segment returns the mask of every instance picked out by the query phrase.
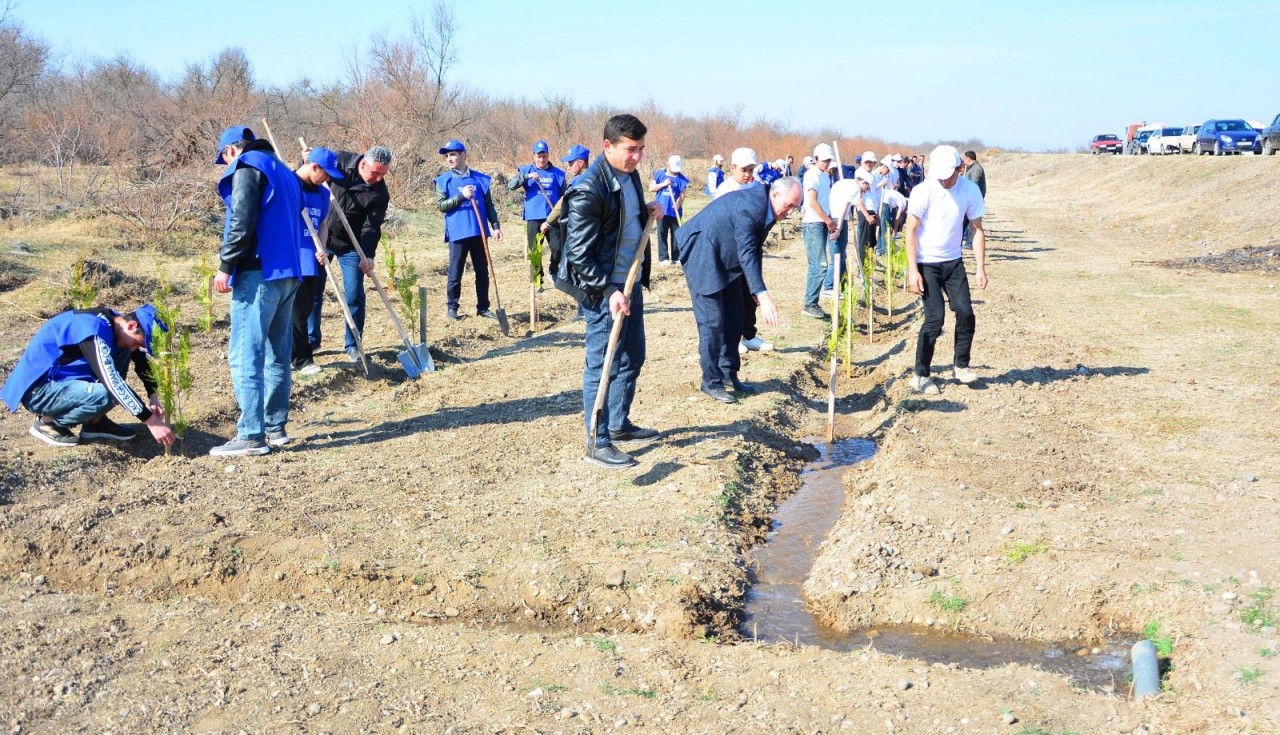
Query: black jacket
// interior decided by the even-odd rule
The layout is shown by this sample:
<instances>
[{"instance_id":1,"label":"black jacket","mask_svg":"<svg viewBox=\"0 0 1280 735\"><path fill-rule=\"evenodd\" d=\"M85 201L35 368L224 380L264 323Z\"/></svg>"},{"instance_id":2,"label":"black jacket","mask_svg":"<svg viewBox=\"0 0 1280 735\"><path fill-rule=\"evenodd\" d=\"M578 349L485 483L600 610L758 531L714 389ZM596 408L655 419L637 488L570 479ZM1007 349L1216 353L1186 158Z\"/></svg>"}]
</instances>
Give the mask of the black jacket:
<instances>
[{"instance_id":1,"label":"black jacket","mask_svg":"<svg viewBox=\"0 0 1280 735\"><path fill-rule=\"evenodd\" d=\"M564 197L564 218L565 238L558 270L554 280L558 289L591 306L608 299L619 288L610 281L622 232L623 206L622 186L628 182L619 179L602 154L591 165L566 191ZM634 188L641 207L641 227L647 226L649 215L639 174L634 172L626 178ZM649 289L651 254L648 240L640 244L644 249L640 284Z\"/></svg>"},{"instance_id":2,"label":"black jacket","mask_svg":"<svg viewBox=\"0 0 1280 735\"><path fill-rule=\"evenodd\" d=\"M262 196L267 184L266 175L250 166L241 166L233 174L230 201L228 205L229 225L219 255L219 272L230 274L238 270L261 270L256 230ZM255 140L245 144L244 151L261 150L270 153L275 151L267 140Z\"/></svg>"},{"instance_id":3,"label":"black jacket","mask_svg":"<svg viewBox=\"0 0 1280 735\"><path fill-rule=\"evenodd\" d=\"M364 155L350 152L338 152L338 165L344 176L343 180L332 180L329 185L338 205L346 217L366 257L374 258L381 236L381 230L389 204L389 193L384 180L370 186L360 177L358 166ZM346 253L354 250L346 231L340 221L336 221L329 227L328 248L333 253Z\"/></svg>"}]
</instances>

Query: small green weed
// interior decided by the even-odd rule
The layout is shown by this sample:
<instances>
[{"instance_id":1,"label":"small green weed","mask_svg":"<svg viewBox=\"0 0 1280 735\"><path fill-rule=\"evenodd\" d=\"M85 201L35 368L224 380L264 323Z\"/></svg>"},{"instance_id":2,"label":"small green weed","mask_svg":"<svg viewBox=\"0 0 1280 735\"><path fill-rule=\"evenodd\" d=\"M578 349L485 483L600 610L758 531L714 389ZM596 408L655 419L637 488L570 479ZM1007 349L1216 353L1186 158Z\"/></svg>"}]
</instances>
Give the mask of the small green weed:
<instances>
[{"instance_id":1,"label":"small green weed","mask_svg":"<svg viewBox=\"0 0 1280 735\"><path fill-rule=\"evenodd\" d=\"M415 586L423 586L428 581L426 575L422 573L418 573L413 577L412 581Z\"/></svg>"},{"instance_id":2,"label":"small green weed","mask_svg":"<svg viewBox=\"0 0 1280 735\"><path fill-rule=\"evenodd\" d=\"M943 611L957 613L962 612L968 606L968 601L960 595L959 581L952 580L952 591L946 591L935 588L931 593L928 599L928 603L938 609Z\"/></svg>"},{"instance_id":3,"label":"small green weed","mask_svg":"<svg viewBox=\"0 0 1280 735\"><path fill-rule=\"evenodd\" d=\"M1047 552L1049 548L1046 544L1038 542L1029 544L1019 543L1006 548L1002 552L1003 558L1010 563L1020 563L1030 557Z\"/></svg>"},{"instance_id":4,"label":"small green weed","mask_svg":"<svg viewBox=\"0 0 1280 735\"><path fill-rule=\"evenodd\" d=\"M568 687L562 684L545 682L539 677L535 677L520 691L527 692L536 689L541 689L549 693L559 693L567 691Z\"/></svg>"},{"instance_id":5,"label":"small green weed","mask_svg":"<svg viewBox=\"0 0 1280 735\"><path fill-rule=\"evenodd\" d=\"M598 651L615 654L617 647L616 643L605 638L597 636L588 639Z\"/></svg>"},{"instance_id":6,"label":"small green weed","mask_svg":"<svg viewBox=\"0 0 1280 735\"><path fill-rule=\"evenodd\" d=\"M1277 649L1273 648L1261 648L1258 652L1260 656L1267 659L1274 658L1278 655Z\"/></svg>"},{"instance_id":7,"label":"small green weed","mask_svg":"<svg viewBox=\"0 0 1280 735\"><path fill-rule=\"evenodd\" d=\"M1251 602L1241 613L1241 619L1245 624L1257 627L1276 627L1276 618L1268 603L1273 595L1273 591L1269 588L1263 588L1251 596Z\"/></svg>"},{"instance_id":8,"label":"small green weed","mask_svg":"<svg viewBox=\"0 0 1280 735\"><path fill-rule=\"evenodd\" d=\"M1168 657L1172 655L1173 643L1171 636L1163 631L1160 622L1156 620L1152 620L1145 627L1143 631L1143 637L1155 645L1157 652L1160 656Z\"/></svg>"},{"instance_id":9,"label":"small green weed","mask_svg":"<svg viewBox=\"0 0 1280 735\"><path fill-rule=\"evenodd\" d=\"M1255 668L1240 671L1242 684L1252 685L1257 683L1263 675L1264 672L1261 669Z\"/></svg>"},{"instance_id":10,"label":"small green weed","mask_svg":"<svg viewBox=\"0 0 1280 735\"><path fill-rule=\"evenodd\" d=\"M713 702L718 701L718 695L708 687L703 687L700 693L696 697L697 701L708 702Z\"/></svg>"}]
</instances>

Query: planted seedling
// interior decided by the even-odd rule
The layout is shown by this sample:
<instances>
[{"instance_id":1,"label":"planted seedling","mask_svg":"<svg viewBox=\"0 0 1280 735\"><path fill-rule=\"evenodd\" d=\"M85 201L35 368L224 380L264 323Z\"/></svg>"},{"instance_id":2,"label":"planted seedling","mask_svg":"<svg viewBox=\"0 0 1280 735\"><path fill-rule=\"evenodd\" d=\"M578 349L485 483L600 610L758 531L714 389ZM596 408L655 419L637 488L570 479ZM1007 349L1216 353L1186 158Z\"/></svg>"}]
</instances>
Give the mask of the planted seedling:
<instances>
[{"instance_id":1,"label":"planted seedling","mask_svg":"<svg viewBox=\"0 0 1280 735\"><path fill-rule=\"evenodd\" d=\"M384 260L392 288L400 298L400 310L411 334L416 330L419 312L417 305L417 289L419 274L414 264L404 254L398 254L395 247L387 240L384 250Z\"/></svg>"},{"instance_id":2,"label":"planted seedling","mask_svg":"<svg viewBox=\"0 0 1280 735\"><path fill-rule=\"evenodd\" d=\"M87 261L84 256L75 261L72 267L71 278L68 288L68 296L74 309L86 309L92 307L96 301L98 293L97 288L88 275Z\"/></svg>"},{"instance_id":3,"label":"planted seedling","mask_svg":"<svg viewBox=\"0 0 1280 735\"><path fill-rule=\"evenodd\" d=\"M161 278L153 300L158 318L168 326L168 331L155 329L152 338L152 351L151 364L153 376L157 384L157 392L166 417L174 432L181 438L189 426L185 418L185 400L193 387L194 379L190 366L190 341L189 330L179 325L180 313L179 307L168 305L168 298L173 292L172 286ZM171 447L165 446L165 456L169 456Z\"/></svg>"}]
</instances>

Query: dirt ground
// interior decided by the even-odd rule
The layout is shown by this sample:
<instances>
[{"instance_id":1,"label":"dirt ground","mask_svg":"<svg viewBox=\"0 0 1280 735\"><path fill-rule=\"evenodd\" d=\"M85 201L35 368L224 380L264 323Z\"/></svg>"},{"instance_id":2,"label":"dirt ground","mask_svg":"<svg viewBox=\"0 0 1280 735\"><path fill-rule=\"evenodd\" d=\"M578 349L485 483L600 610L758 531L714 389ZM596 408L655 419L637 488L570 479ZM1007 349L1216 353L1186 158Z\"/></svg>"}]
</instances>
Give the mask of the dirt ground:
<instances>
[{"instance_id":1,"label":"dirt ground","mask_svg":"<svg viewBox=\"0 0 1280 735\"><path fill-rule=\"evenodd\" d=\"M680 269L660 268L646 304L648 350L633 417L664 432L631 472L608 473L582 462L581 335L568 297L549 291L540 297L542 329L529 337L523 229L508 211L507 242L494 247L512 338L485 319L443 320L444 253L436 214L404 212L396 238L426 275L436 372L409 382L397 363L398 337L372 294L366 341L374 356L369 380L341 362L339 312L329 303L321 375L295 382L290 448L264 457L219 461L206 452L232 434L236 412L225 360L226 300L213 333L195 335L198 381L182 456L167 458L149 441L56 450L27 437L27 414L0 419L0 721L10 732L718 732L1199 733L1280 731L1277 580L1278 296L1266 268L1223 273L1188 259L1277 244L1276 160L999 155L988 160L991 288L977 295L976 386L943 381L939 397L912 396L906 387L919 315L913 302L879 318L875 343L858 340L850 379L842 372L837 435L874 438L881 452L846 475L846 509L817 559L805 594L822 621L848 629L928 623L982 636L1090 643L1157 624L1173 647L1163 695L1143 703L1086 689L1024 665L977 671L900 659L869 650L847 653L743 641L737 633L751 550L814 450L801 440L821 433L825 397L824 324L799 315L805 256L794 225L770 242L765 278L785 309L781 326L763 330L778 351L748 356L743 377L766 391L730 407L698 393L696 334ZM113 248L85 221L10 228L0 242L0 365L7 371L41 318L64 308L68 264L85 252L121 271L104 286L102 302L128 308L147 296L158 271L182 287L183 314L194 321L192 262ZM949 376L950 336L943 337L934 370ZM462 312L474 311L473 291L464 281Z\"/></svg>"}]
</instances>

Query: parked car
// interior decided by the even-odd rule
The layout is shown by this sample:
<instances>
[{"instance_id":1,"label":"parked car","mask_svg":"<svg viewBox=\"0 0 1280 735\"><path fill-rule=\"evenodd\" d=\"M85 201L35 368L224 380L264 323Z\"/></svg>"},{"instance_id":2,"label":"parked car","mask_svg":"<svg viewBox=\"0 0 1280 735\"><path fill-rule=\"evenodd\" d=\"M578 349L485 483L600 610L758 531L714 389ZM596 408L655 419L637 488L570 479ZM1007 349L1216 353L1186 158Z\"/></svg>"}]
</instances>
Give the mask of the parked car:
<instances>
[{"instance_id":1,"label":"parked car","mask_svg":"<svg viewBox=\"0 0 1280 735\"><path fill-rule=\"evenodd\" d=\"M1192 152L1196 136L1201 126L1200 124L1185 126L1178 140L1180 152L1184 153L1188 153Z\"/></svg>"},{"instance_id":2,"label":"parked car","mask_svg":"<svg viewBox=\"0 0 1280 735\"><path fill-rule=\"evenodd\" d=\"M1132 140L1130 144L1133 153L1139 155L1148 153L1147 143L1151 135L1156 131L1164 127L1163 123L1152 123L1138 128L1134 131Z\"/></svg>"},{"instance_id":3,"label":"parked car","mask_svg":"<svg viewBox=\"0 0 1280 735\"><path fill-rule=\"evenodd\" d=\"M1136 155L1140 153L1136 139L1137 131L1145 127L1148 123L1142 122L1140 123L1130 124L1126 128L1123 151L1124 155Z\"/></svg>"},{"instance_id":4,"label":"parked car","mask_svg":"<svg viewBox=\"0 0 1280 735\"><path fill-rule=\"evenodd\" d=\"M1280 115L1277 115L1270 125L1264 128L1260 136L1261 140L1261 153L1268 155L1275 155L1280 148Z\"/></svg>"},{"instance_id":5,"label":"parked car","mask_svg":"<svg viewBox=\"0 0 1280 735\"><path fill-rule=\"evenodd\" d=\"M1253 151L1258 143L1259 134L1243 119L1224 119L1222 120L1207 120L1198 132L1193 152L1201 155L1210 154L1217 155L1238 154L1245 151Z\"/></svg>"},{"instance_id":6,"label":"parked car","mask_svg":"<svg viewBox=\"0 0 1280 735\"><path fill-rule=\"evenodd\" d=\"M1094 136L1090 145L1090 150L1093 155L1098 155L1104 153L1120 154L1122 150L1122 144L1118 136L1114 134L1100 134Z\"/></svg>"},{"instance_id":7,"label":"parked car","mask_svg":"<svg viewBox=\"0 0 1280 735\"><path fill-rule=\"evenodd\" d=\"M1152 154L1161 155L1181 152L1178 139L1182 132L1182 128L1174 127L1162 127L1153 131L1146 141L1147 151Z\"/></svg>"}]
</instances>

